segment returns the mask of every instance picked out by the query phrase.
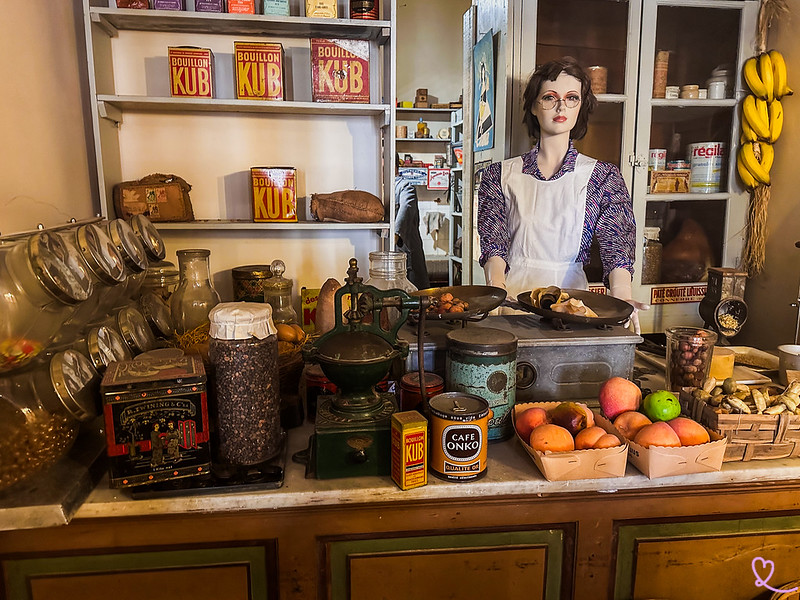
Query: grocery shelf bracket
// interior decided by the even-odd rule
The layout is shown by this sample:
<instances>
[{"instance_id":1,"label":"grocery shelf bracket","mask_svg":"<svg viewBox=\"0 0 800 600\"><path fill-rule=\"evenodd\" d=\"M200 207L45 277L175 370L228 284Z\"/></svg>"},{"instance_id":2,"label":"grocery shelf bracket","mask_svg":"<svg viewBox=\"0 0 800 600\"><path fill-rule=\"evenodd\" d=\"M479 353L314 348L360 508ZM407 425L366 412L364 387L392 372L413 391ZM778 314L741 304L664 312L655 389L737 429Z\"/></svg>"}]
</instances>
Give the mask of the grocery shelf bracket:
<instances>
[{"instance_id":1,"label":"grocery shelf bracket","mask_svg":"<svg viewBox=\"0 0 800 600\"><path fill-rule=\"evenodd\" d=\"M98 112L101 117L112 121L115 127L119 127L123 121L122 111L114 105L102 101L98 101Z\"/></svg>"},{"instance_id":2,"label":"grocery shelf bracket","mask_svg":"<svg viewBox=\"0 0 800 600\"><path fill-rule=\"evenodd\" d=\"M119 33L118 29L107 20L103 15L95 13L91 13L90 17L91 17L92 22L97 24L109 37L118 37Z\"/></svg>"}]
</instances>

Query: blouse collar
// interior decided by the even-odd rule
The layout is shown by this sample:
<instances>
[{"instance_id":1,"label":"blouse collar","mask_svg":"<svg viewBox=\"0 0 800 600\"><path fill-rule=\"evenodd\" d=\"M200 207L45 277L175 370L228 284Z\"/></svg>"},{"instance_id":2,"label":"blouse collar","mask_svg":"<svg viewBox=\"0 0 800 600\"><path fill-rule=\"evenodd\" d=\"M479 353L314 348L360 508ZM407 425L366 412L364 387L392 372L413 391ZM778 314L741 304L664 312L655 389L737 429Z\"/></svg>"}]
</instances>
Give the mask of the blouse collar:
<instances>
[{"instance_id":1,"label":"blouse collar","mask_svg":"<svg viewBox=\"0 0 800 600\"><path fill-rule=\"evenodd\" d=\"M523 155L523 172L534 176L540 180L547 180L542 174L538 167L538 161L539 143L537 142L536 146L527 153ZM558 179L565 174L574 170L578 153L573 144L573 142L570 138L569 147L561 167L549 180L554 180Z\"/></svg>"}]
</instances>

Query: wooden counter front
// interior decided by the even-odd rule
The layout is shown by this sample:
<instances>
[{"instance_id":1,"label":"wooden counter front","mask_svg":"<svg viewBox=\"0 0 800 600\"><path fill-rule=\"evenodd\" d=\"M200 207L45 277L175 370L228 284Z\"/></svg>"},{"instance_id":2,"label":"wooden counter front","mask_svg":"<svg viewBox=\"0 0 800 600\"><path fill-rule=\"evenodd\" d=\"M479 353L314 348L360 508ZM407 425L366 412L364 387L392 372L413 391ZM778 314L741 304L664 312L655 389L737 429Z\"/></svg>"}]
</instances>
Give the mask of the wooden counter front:
<instances>
[{"instance_id":1,"label":"wooden counter front","mask_svg":"<svg viewBox=\"0 0 800 600\"><path fill-rule=\"evenodd\" d=\"M197 598L367 599L606 598L746 599L764 597L753 571L754 558L772 562L774 573L767 583L776 589L798 577L796 566L800 555L800 470L793 460L725 464L722 472L649 480L631 466L624 478L563 482L545 482L516 440L490 446L488 474L483 480L461 485L431 479L430 485L403 493L386 477L320 481L304 479L302 466L288 462L285 485L277 491L134 500L125 493L98 486L68 526L0 532L0 558L6 599L80 598L84 599ZM306 427L290 435L290 451L302 448L309 432ZM755 561L763 580L770 563Z\"/></svg>"}]
</instances>

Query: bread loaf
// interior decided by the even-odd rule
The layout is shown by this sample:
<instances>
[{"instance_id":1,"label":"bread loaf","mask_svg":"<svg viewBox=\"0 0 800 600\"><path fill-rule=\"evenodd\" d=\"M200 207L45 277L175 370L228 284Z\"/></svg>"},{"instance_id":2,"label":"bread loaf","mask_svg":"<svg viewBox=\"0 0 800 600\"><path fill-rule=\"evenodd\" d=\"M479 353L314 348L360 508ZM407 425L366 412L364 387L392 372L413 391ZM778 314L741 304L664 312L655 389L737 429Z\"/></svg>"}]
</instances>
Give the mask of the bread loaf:
<instances>
[{"instance_id":1,"label":"bread loaf","mask_svg":"<svg viewBox=\"0 0 800 600\"><path fill-rule=\"evenodd\" d=\"M332 221L357 223L378 222L383 220L384 214L384 207L380 198L368 192L357 190L346 190L325 194L311 194L311 213L314 218L320 221Z\"/></svg>"},{"instance_id":2,"label":"bread loaf","mask_svg":"<svg viewBox=\"0 0 800 600\"><path fill-rule=\"evenodd\" d=\"M332 329L335 325L335 313L334 298L336 292L341 286L336 279L330 278L325 282L320 290L317 302L315 328L317 334L322 334Z\"/></svg>"}]
</instances>

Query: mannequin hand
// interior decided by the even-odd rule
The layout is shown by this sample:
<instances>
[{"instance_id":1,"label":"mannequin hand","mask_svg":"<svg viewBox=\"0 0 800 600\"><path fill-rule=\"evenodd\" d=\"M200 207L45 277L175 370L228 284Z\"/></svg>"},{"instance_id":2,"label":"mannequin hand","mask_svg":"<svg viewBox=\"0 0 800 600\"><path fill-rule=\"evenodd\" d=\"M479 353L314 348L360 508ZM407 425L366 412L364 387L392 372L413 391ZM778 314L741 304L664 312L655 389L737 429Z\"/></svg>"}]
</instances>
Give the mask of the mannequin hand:
<instances>
[{"instance_id":1,"label":"mannequin hand","mask_svg":"<svg viewBox=\"0 0 800 600\"><path fill-rule=\"evenodd\" d=\"M641 310L649 310L651 305L638 302L631 299L626 299L625 301L632 305L634 309L626 325L627 327L633 326L633 330L637 335L641 334L641 330L639 321L638 312Z\"/></svg>"},{"instance_id":2,"label":"mannequin hand","mask_svg":"<svg viewBox=\"0 0 800 600\"><path fill-rule=\"evenodd\" d=\"M484 265L484 269L487 285L504 289L506 289L505 280L506 263L501 256L493 256L488 259Z\"/></svg>"},{"instance_id":3,"label":"mannequin hand","mask_svg":"<svg viewBox=\"0 0 800 600\"><path fill-rule=\"evenodd\" d=\"M638 315L638 310L650 310L650 305L638 302L632 299L632 285L630 273L626 269L616 268L609 275L609 284L611 295L628 303L633 306L633 311L626 325L627 326L633 325L633 331L638 335L641 331Z\"/></svg>"}]
</instances>

